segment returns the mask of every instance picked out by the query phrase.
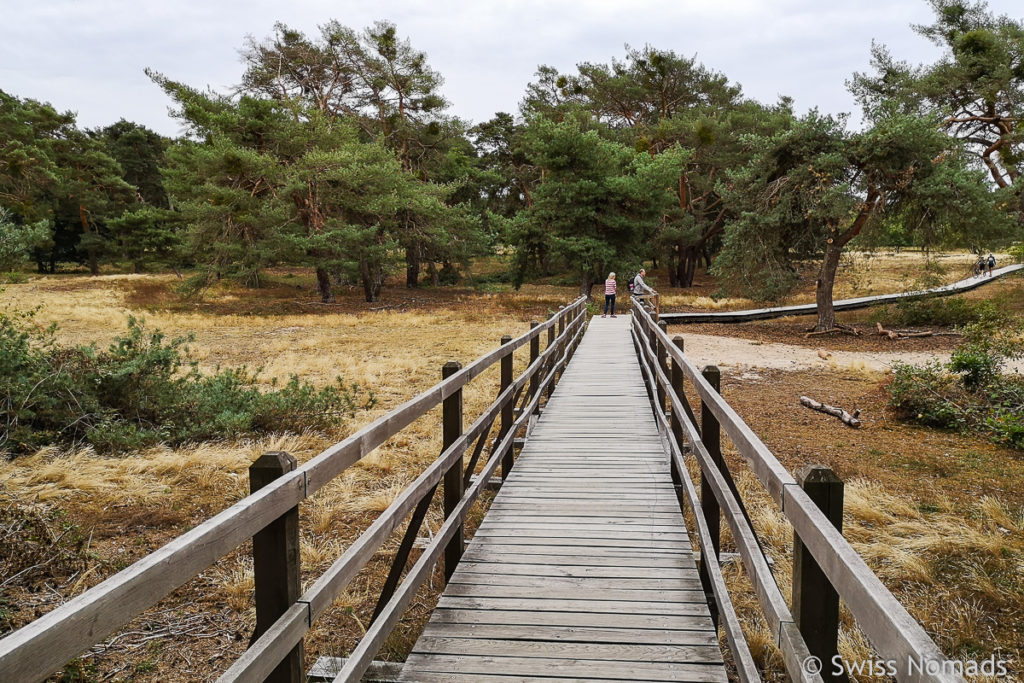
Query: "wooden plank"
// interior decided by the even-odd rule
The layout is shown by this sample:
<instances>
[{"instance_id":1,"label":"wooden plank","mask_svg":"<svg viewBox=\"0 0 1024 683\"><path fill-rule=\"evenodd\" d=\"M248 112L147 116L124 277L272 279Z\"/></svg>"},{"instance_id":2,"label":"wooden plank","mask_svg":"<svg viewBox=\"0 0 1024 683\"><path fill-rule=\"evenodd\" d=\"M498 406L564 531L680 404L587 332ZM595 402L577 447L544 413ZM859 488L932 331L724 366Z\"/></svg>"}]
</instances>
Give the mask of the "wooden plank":
<instances>
[{"instance_id":1,"label":"wooden plank","mask_svg":"<svg viewBox=\"0 0 1024 683\"><path fill-rule=\"evenodd\" d=\"M587 335L524 446L515 465L484 518L407 663L403 680L428 680L420 676L502 676L520 681L535 677L592 680L725 680L725 671L689 539L668 472L668 462L626 332L627 321L620 321L619 335Z\"/></svg>"},{"instance_id":2,"label":"wooden plank","mask_svg":"<svg viewBox=\"0 0 1024 683\"><path fill-rule=\"evenodd\" d=\"M698 575L695 569L675 569L667 571L663 568L587 565L543 564L515 564L504 562L477 562L463 561L460 565L461 575L471 575L476 574L510 576L515 575L549 577L566 577L570 578L583 577L595 578L654 579L665 577L685 579L696 579Z\"/></svg>"},{"instance_id":3,"label":"wooden plank","mask_svg":"<svg viewBox=\"0 0 1024 683\"><path fill-rule=\"evenodd\" d=\"M443 623L431 621L422 632L424 636L451 638L472 638L514 640L565 641L608 644L672 645L707 645L717 647L717 639L712 631L705 629L680 632L666 629L640 629L580 626L571 627L542 624L519 625L515 624L473 624Z\"/></svg>"},{"instance_id":4,"label":"wooden plank","mask_svg":"<svg viewBox=\"0 0 1024 683\"><path fill-rule=\"evenodd\" d=\"M646 553L640 556L637 552L615 553L607 552L600 555L587 555L559 553L557 548L546 552L538 552L539 548L528 546L509 549L506 545L499 548L490 547L476 551L471 544L464 556L464 561L493 562L499 561L509 564L548 564L558 566L576 566L637 567L673 569L691 569L697 567L691 553Z\"/></svg>"},{"instance_id":5,"label":"wooden plank","mask_svg":"<svg viewBox=\"0 0 1024 683\"><path fill-rule=\"evenodd\" d=\"M699 602L664 602L629 600L561 600L550 598L501 597L495 596L480 597L443 595L438 604L451 609L504 610L532 610L538 612L564 612L585 611L606 614L665 615L678 615L703 616L708 614L707 604L701 595Z\"/></svg>"},{"instance_id":6,"label":"wooden plank","mask_svg":"<svg viewBox=\"0 0 1024 683\"><path fill-rule=\"evenodd\" d=\"M650 590L622 587L614 589L603 589L577 585L551 584L546 582L539 585L516 586L514 591L502 585L452 583L443 593L449 597L496 598L504 599L512 595L518 598L557 601L571 603L581 601L591 603L610 602L665 603L671 604L690 603L707 604L702 590Z\"/></svg>"},{"instance_id":7,"label":"wooden plank","mask_svg":"<svg viewBox=\"0 0 1024 683\"><path fill-rule=\"evenodd\" d=\"M721 654L717 644L703 645L608 643L533 640L525 645L530 657L548 657L558 659L591 659L628 662L717 663L721 661ZM424 634L416 643L412 654L427 652L463 656L481 655L486 656L516 656L524 651L524 642L500 638L451 638Z\"/></svg>"},{"instance_id":8,"label":"wooden plank","mask_svg":"<svg viewBox=\"0 0 1024 683\"><path fill-rule=\"evenodd\" d=\"M457 577L453 577L453 583L507 587L548 586L576 588L585 591L599 591L623 588L634 590L679 590L694 591L702 588L698 578L689 579L675 578L635 578L619 577L600 579L593 577L563 577L492 574L484 574L463 572Z\"/></svg>"},{"instance_id":9,"label":"wooden plank","mask_svg":"<svg viewBox=\"0 0 1024 683\"><path fill-rule=\"evenodd\" d=\"M573 660L537 657L524 658L485 656L433 655L413 654L406 660L401 680L417 680L418 672L485 674L503 670L513 677L528 676L545 676L559 678L567 676L581 676L591 680L612 680L624 678L628 680L683 681L726 683L727 679L724 667L720 664L660 663L577 659Z\"/></svg>"},{"instance_id":10,"label":"wooden plank","mask_svg":"<svg viewBox=\"0 0 1024 683\"><path fill-rule=\"evenodd\" d=\"M539 612L507 609L496 609L484 610L438 606L432 615L430 623L469 624L494 624L538 626L635 629L715 632L709 615L695 615L673 614L665 615L635 614L613 614L596 612L562 611Z\"/></svg>"},{"instance_id":11,"label":"wooden plank","mask_svg":"<svg viewBox=\"0 0 1024 683\"><path fill-rule=\"evenodd\" d=\"M537 542L533 539L548 541L555 539L615 541L623 540L640 542L648 544L652 541L667 541L670 547L679 542L684 542L688 537L686 533L671 529L647 527L635 530L617 528L606 525L597 528L571 527L553 525L517 525L511 523L507 525L489 525L479 527L474 538L503 538L514 539L518 542Z\"/></svg>"}]
</instances>

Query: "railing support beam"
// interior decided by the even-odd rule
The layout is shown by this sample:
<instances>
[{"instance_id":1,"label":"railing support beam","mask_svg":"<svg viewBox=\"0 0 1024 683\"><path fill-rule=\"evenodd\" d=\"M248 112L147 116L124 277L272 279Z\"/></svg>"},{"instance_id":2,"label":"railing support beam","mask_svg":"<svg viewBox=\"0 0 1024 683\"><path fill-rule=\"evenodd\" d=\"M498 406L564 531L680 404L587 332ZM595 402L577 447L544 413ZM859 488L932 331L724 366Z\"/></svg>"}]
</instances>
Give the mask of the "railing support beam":
<instances>
[{"instance_id":1,"label":"railing support beam","mask_svg":"<svg viewBox=\"0 0 1024 683\"><path fill-rule=\"evenodd\" d=\"M667 358L666 349L660 337L655 336L655 349L658 363L664 373L668 374ZM667 407L666 392L664 388L659 381L657 384L657 409L664 413ZM657 326L661 331L667 334L667 323L660 321Z\"/></svg>"},{"instance_id":2,"label":"railing support beam","mask_svg":"<svg viewBox=\"0 0 1024 683\"><path fill-rule=\"evenodd\" d=\"M838 653L837 644L839 625L839 595L801 540L794 531L794 549L792 585L793 617L810 653L826 664L821 672L823 680L838 683L845 683L849 680L845 672L835 675L835 667L828 665ZM806 465L796 472L797 482L838 531L842 532L844 485L841 479L828 467L821 465Z\"/></svg>"},{"instance_id":3,"label":"railing support beam","mask_svg":"<svg viewBox=\"0 0 1024 683\"><path fill-rule=\"evenodd\" d=\"M706 563L719 561L721 536L720 531L720 508L706 473L701 476L701 506L712 543L713 548L701 548L700 569L699 575L706 594L710 592L710 582L707 572ZM702 400L701 417L701 438L711 459L720 471L725 470L721 452L721 430L719 422L708 403ZM721 374L718 366L710 365L702 369L702 376L716 392L721 393ZM709 604L713 620L717 626L717 611L712 595Z\"/></svg>"},{"instance_id":4,"label":"railing support beam","mask_svg":"<svg viewBox=\"0 0 1024 683\"><path fill-rule=\"evenodd\" d=\"M463 419L462 388L445 398L442 405L443 435L442 453L462 435ZM443 499L445 520L452 515L462 498L464 490L463 456L456 461L444 476ZM450 580L464 552L464 526L460 525L446 547L444 553L444 566L446 583ZM449 361L442 367L442 378L446 379L462 369L462 365L456 361Z\"/></svg>"},{"instance_id":5,"label":"railing support beam","mask_svg":"<svg viewBox=\"0 0 1024 683\"><path fill-rule=\"evenodd\" d=\"M511 349L508 354L502 357L500 364L500 384L499 395L505 391L513 382L513 370L514 356ZM501 425L496 443L501 443L514 421L515 404L513 400L508 400L501 410ZM514 462L514 448L509 448L503 456L501 477L503 481L510 475ZM501 345L509 344L513 338L509 335L504 335L501 339Z\"/></svg>"},{"instance_id":6,"label":"railing support beam","mask_svg":"<svg viewBox=\"0 0 1024 683\"><path fill-rule=\"evenodd\" d=\"M536 361L540 354L540 335L537 334L530 339L530 358L529 360L531 365ZM530 377L530 385L529 394L531 401L537 394L540 378L540 369ZM534 329L540 324L538 321L531 321L530 328ZM540 403L538 402L534 410L534 414L540 414Z\"/></svg>"},{"instance_id":7,"label":"railing support beam","mask_svg":"<svg viewBox=\"0 0 1024 683\"><path fill-rule=\"evenodd\" d=\"M299 516L299 509L296 505L253 536L253 550L256 620L256 624L251 643L264 634L297 600L301 594ZM250 493L254 493L297 467L297 458L285 452L276 451L263 454L249 467ZM271 683L300 683L305 680L303 645L300 641L265 680Z\"/></svg>"}]
</instances>

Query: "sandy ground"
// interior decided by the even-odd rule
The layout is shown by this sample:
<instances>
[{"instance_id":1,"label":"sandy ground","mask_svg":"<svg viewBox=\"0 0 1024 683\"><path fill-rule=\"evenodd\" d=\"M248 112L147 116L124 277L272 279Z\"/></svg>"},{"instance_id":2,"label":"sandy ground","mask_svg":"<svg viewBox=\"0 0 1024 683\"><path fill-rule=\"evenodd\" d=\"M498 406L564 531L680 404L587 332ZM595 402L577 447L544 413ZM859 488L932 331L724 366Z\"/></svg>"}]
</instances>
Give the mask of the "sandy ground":
<instances>
[{"instance_id":1,"label":"sandy ground","mask_svg":"<svg viewBox=\"0 0 1024 683\"><path fill-rule=\"evenodd\" d=\"M767 369L801 370L816 368L829 368L863 370L887 372L896 361L914 364L919 364L936 359L943 361L949 360L949 352L873 352L829 351L827 359L820 357L816 349L777 343L765 343L738 338L684 333L685 353L699 366L717 364L722 370L735 371L760 368ZM1007 371L1024 372L1024 359L1019 359L1006 367Z\"/></svg>"}]
</instances>

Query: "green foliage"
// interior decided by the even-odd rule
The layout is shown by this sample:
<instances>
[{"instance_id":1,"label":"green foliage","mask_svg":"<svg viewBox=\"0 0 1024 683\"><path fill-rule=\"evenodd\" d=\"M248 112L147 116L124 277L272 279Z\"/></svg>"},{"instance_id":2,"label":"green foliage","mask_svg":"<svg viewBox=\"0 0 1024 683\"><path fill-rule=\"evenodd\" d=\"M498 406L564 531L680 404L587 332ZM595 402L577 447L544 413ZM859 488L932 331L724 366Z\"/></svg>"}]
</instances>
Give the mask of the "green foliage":
<instances>
[{"instance_id":1,"label":"green foliage","mask_svg":"<svg viewBox=\"0 0 1024 683\"><path fill-rule=\"evenodd\" d=\"M930 297L901 299L894 305L877 310L870 315L871 322L884 322L888 324L902 326L920 326L961 327L978 321L990 304L986 302L974 302L958 295L951 297Z\"/></svg>"},{"instance_id":2,"label":"green foliage","mask_svg":"<svg viewBox=\"0 0 1024 683\"><path fill-rule=\"evenodd\" d=\"M979 225L1004 224L992 209L992 200L977 173L967 168L963 159L930 119L900 112L894 106L878 110L869 128L854 133L845 129L845 121L813 112L779 133L749 139L754 152L746 166L732 173L725 200L737 208L738 217L727 225L721 253L713 268L726 291L761 300L777 299L796 283L794 262L801 259L820 259L815 291L819 305L817 330L829 330L835 322L831 303L840 257L849 243L894 224L918 234L921 240L932 244L940 238L924 234L930 231L941 232L945 241L956 241L951 224L966 232L977 230Z\"/></svg>"},{"instance_id":3,"label":"green foliage","mask_svg":"<svg viewBox=\"0 0 1024 683\"><path fill-rule=\"evenodd\" d=\"M905 111L934 117L945 131L962 142L974 160L974 166L983 170L1000 189L996 205L1011 215L1021 216L1020 194L1022 185L1015 181L1024 169L1024 150L1019 132L1006 122L1019 120L1024 99L1024 64L1021 60L1020 46L1024 40L1024 22L1004 16L994 16L983 3L973 3L966 0L929 0L935 16L933 24L913 26L916 31L943 51L934 63L915 66L895 59L884 45L875 45L872 49L873 74L855 74L850 86L870 117L896 102Z\"/></svg>"},{"instance_id":4,"label":"green foliage","mask_svg":"<svg viewBox=\"0 0 1024 683\"><path fill-rule=\"evenodd\" d=\"M108 223L126 211L133 211L142 206L168 208L159 170L164 140L144 127L124 121L100 131L84 131L76 128L74 114L56 112L51 106L30 100L21 100L0 91L0 207L7 210L14 225L34 229L31 249L40 270L54 271L60 261L86 262L95 274L103 261L122 256L131 247L123 240L113 239ZM46 239L40 238L45 224Z\"/></svg>"},{"instance_id":5,"label":"green foliage","mask_svg":"<svg viewBox=\"0 0 1024 683\"><path fill-rule=\"evenodd\" d=\"M16 455L50 444L71 445L85 443L104 451L129 451L162 442L170 444L235 437L243 434L331 429L360 408L374 404L372 393L360 403L360 388L337 380L335 385L318 389L294 376L284 385L267 392L257 389L257 374L243 367L202 375L187 348L188 338L167 339L160 331L147 331L139 320L129 317L127 335L118 338L103 352L91 346L61 347L54 340L55 327L39 329L31 325L30 316L1 316L0 324L0 412L2 423L0 448Z\"/></svg>"},{"instance_id":6,"label":"green foliage","mask_svg":"<svg viewBox=\"0 0 1024 683\"><path fill-rule=\"evenodd\" d=\"M429 202L410 198L400 200L396 226L388 229L389 235L405 253L408 286L417 286L421 262L464 262L483 248L479 219L482 190L488 181L478 173L474 150L465 136L464 123L443 113L449 103L438 93L443 79L428 65L427 56L400 37L394 24L380 21L359 33L333 20L321 26L319 37L310 37L279 23L272 36L261 42L250 39L242 54L247 66L239 91L253 97L301 104L304 109L315 110L323 120L359 129L361 141L372 139L393 154L402 171L424 183L425 194L434 196ZM363 279L383 277L383 271L372 264L366 273L360 264L357 269ZM372 282L366 297L376 300L380 283ZM392 259L390 246L379 251ZM325 141L323 149L332 149Z\"/></svg>"},{"instance_id":7,"label":"green foliage","mask_svg":"<svg viewBox=\"0 0 1024 683\"><path fill-rule=\"evenodd\" d=\"M1024 356L1024 322L1010 318L993 302L986 302L979 310L980 314L977 321L964 327L965 342L956 349L950 358L949 369L962 376L964 384L968 390L976 391L999 380L1001 370L1007 360Z\"/></svg>"},{"instance_id":8,"label":"green foliage","mask_svg":"<svg viewBox=\"0 0 1024 683\"><path fill-rule=\"evenodd\" d=\"M534 263L550 257L560 259L576 274L581 294L589 295L591 287L611 270L636 258L648 236L673 197L664 189L678 176L671 157L663 154L653 158L602 136L603 128L584 116L557 122L542 118L533 119L522 137L523 151L532 164L542 170L543 179L533 191L533 203L517 217L512 235L517 247L516 266L520 277Z\"/></svg>"},{"instance_id":9,"label":"green foliage","mask_svg":"<svg viewBox=\"0 0 1024 683\"><path fill-rule=\"evenodd\" d=\"M0 207L0 272L15 271L19 269L29 262L32 250L43 247L49 242L51 233L48 221L44 220L29 225L18 225L12 220L8 211Z\"/></svg>"},{"instance_id":10,"label":"green foliage","mask_svg":"<svg viewBox=\"0 0 1024 683\"><path fill-rule=\"evenodd\" d=\"M965 340L953 353L948 363L935 362L921 366L896 363L892 381L889 386L890 403L902 417L925 425L961 431L976 430L988 433L995 440L1024 450L1024 377L1001 373L1007 360L1024 357L1024 321L1009 318L988 301L979 311L979 320L964 326Z\"/></svg>"}]
</instances>

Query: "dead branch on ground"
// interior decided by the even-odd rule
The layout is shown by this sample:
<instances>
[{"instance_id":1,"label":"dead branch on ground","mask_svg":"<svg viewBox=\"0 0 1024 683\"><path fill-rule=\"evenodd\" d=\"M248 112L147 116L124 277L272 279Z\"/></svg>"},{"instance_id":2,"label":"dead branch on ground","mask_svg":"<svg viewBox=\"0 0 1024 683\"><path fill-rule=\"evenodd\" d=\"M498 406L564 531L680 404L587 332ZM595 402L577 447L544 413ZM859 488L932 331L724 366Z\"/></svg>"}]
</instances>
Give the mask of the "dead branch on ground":
<instances>
[{"instance_id":1,"label":"dead branch on ground","mask_svg":"<svg viewBox=\"0 0 1024 683\"><path fill-rule=\"evenodd\" d=\"M849 426L855 428L859 428L863 423L858 419L861 410L855 410L852 414L840 408L816 401L806 396L801 396L800 399L801 404L816 411L825 413L836 417Z\"/></svg>"}]
</instances>

